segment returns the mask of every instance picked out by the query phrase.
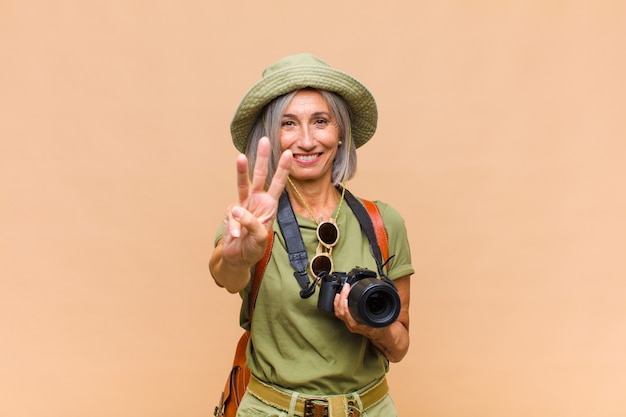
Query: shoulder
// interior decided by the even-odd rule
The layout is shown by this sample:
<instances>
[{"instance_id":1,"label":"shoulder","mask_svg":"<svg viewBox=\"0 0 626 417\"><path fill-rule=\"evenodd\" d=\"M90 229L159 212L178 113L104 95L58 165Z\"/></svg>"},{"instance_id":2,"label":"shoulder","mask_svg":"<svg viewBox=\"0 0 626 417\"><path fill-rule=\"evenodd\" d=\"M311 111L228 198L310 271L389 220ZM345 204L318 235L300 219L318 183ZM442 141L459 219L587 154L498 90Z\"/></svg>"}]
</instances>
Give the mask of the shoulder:
<instances>
[{"instance_id":1,"label":"shoulder","mask_svg":"<svg viewBox=\"0 0 626 417\"><path fill-rule=\"evenodd\" d=\"M392 206L384 202L379 200L375 200L374 202L378 207L386 224L388 221L392 224L397 224L399 223L404 224L404 219L398 210L397 210Z\"/></svg>"},{"instance_id":2,"label":"shoulder","mask_svg":"<svg viewBox=\"0 0 626 417\"><path fill-rule=\"evenodd\" d=\"M403 229L405 228L405 221L399 211L389 204L383 201L379 200L370 200L377 206L382 218L386 228L389 231L394 231L398 229L398 228Z\"/></svg>"},{"instance_id":3,"label":"shoulder","mask_svg":"<svg viewBox=\"0 0 626 417\"><path fill-rule=\"evenodd\" d=\"M411 253L405 221L399 211L392 206L379 200L374 201L379 210L389 239L389 254L393 255L389 265L388 277L392 279L414 274L414 270L411 264Z\"/></svg>"},{"instance_id":4,"label":"shoulder","mask_svg":"<svg viewBox=\"0 0 626 417\"><path fill-rule=\"evenodd\" d=\"M399 211L389 204L380 200L368 200L376 205L381 215L382 220L391 241L396 237L405 237L407 233L405 221ZM359 197L362 202L365 200Z\"/></svg>"},{"instance_id":5,"label":"shoulder","mask_svg":"<svg viewBox=\"0 0 626 417\"><path fill-rule=\"evenodd\" d=\"M405 223L403 218L399 211L386 202L380 200L376 200L366 199L360 196L353 195L352 193L348 192L347 194L351 199L355 198L359 200L363 204L366 206L371 205L366 203L372 203L376 205L381 215L383 221L387 230L392 230L399 226L400 229L404 229Z\"/></svg>"}]
</instances>

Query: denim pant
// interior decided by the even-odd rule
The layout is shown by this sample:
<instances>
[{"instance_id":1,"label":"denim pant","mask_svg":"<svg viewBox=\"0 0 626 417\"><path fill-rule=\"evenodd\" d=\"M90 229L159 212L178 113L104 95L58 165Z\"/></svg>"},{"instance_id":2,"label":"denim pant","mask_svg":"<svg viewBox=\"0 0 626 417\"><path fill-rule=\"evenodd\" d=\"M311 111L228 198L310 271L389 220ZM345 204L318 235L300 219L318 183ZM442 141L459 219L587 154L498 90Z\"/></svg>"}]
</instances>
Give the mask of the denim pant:
<instances>
[{"instance_id":1,"label":"denim pant","mask_svg":"<svg viewBox=\"0 0 626 417\"><path fill-rule=\"evenodd\" d=\"M237 417L302 417L302 416L286 412L266 404L252 395L246 392L238 409ZM397 412L391 396L388 394L385 398L364 412L361 413L361 417L397 417ZM342 416L329 416L332 417L346 417L346 413Z\"/></svg>"}]
</instances>

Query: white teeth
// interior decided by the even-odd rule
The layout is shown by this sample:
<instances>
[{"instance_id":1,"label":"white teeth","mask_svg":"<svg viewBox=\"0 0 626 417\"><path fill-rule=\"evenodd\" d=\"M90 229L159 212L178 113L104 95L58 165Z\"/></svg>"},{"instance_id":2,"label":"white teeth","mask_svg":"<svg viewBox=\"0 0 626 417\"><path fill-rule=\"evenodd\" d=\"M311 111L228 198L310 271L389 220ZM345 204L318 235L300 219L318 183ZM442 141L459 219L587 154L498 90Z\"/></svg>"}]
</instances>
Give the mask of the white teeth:
<instances>
[{"instance_id":1,"label":"white teeth","mask_svg":"<svg viewBox=\"0 0 626 417\"><path fill-rule=\"evenodd\" d=\"M295 158L302 161L306 162L314 160L318 156L315 154L313 155L297 155Z\"/></svg>"}]
</instances>

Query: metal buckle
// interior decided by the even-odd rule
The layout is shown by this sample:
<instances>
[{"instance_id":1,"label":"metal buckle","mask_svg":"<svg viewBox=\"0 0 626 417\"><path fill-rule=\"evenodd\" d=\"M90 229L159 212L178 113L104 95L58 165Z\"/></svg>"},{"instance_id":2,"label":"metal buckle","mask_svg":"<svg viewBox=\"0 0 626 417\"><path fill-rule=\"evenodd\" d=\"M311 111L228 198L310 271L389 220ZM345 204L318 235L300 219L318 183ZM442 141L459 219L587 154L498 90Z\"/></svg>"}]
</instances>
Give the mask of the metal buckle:
<instances>
[{"instance_id":1,"label":"metal buckle","mask_svg":"<svg viewBox=\"0 0 626 417\"><path fill-rule=\"evenodd\" d=\"M214 416L217 417L223 417L224 415L225 408L224 397L224 392L222 392L220 397L220 401L218 406L215 407L214 412Z\"/></svg>"},{"instance_id":2,"label":"metal buckle","mask_svg":"<svg viewBox=\"0 0 626 417\"><path fill-rule=\"evenodd\" d=\"M304 405L304 417L328 417L328 401L323 398L311 398L305 400Z\"/></svg>"}]
</instances>

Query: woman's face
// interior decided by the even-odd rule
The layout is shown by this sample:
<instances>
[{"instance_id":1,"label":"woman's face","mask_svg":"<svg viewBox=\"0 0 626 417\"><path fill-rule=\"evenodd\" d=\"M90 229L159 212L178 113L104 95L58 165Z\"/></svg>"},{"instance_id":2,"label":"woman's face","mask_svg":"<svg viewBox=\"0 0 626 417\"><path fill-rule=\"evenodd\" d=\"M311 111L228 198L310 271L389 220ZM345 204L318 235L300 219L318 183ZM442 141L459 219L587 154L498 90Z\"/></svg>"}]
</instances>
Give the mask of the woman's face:
<instances>
[{"instance_id":1,"label":"woman's face","mask_svg":"<svg viewBox=\"0 0 626 417\"><path fill-rule=\"evenodd\" d=\"M325 178L331 179L333 162L337 151L339 139L339 128L335 118L322 95L314 90L301 90L295 94L282 116L280 134L281 151L291 150L293 157L291 172L292 178L299 181L313 181Z\"/></svg>"}]
</instances>

